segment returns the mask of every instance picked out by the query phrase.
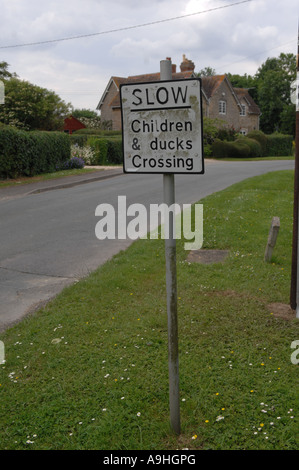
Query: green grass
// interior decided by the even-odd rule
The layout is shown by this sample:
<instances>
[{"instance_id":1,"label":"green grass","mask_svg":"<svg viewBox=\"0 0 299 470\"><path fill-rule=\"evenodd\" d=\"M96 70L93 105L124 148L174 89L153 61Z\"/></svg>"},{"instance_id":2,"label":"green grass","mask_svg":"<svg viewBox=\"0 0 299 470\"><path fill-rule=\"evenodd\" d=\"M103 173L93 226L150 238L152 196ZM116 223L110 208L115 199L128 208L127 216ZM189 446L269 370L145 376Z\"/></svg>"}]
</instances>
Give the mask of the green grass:
<instances>
[{"instance_id":1,"label":"green grass","mask_svg":"<svg viewBox=\"0 0 299 470\"><path fill-rule=\"evenodd\" d=\"M42 174L31 177L21 177L13 179L0 179L0 188L17 185L24 184L29 184L35 182L44 181L53 179L62 178L75 175L79 175L97 171L101 171L102 170L88 168L84 167L86 168L79 169L63 170L51 173Z\"/></svg>"},{"instance_id":2,"label":"green grass","mask_svg":"<svg viewBox=\"0 0 299 470\"><path fill-rule=\"evenodd\" d=\"M238 158L222 158L210 157L216 160L227 161L263 161L282 160L293 160L296 158L293 156L281 156L277 157L274 156L270 157L266 157Z\"/></svg>"},{"instance_id":3,"label":"green grass","mask_svg":"<svg viewBox=\"0 0 299 470\"><path fill-rule=\"evenodd\" d=\"M285 320L267 307L275 302L288 304L290 286L293 191L293 171L282 171L250 179L204 199L204 249L229 249L230 255L226 262L209 265L188 262L182 239L177 242L178 306L179 325L181 422L182 430L179 438L172 433L169 423L167 330L164 240L139 240L82 281L66 289L44 308L1 335L5 348L6 363L0 369L0 449L100 449L104 450L167 449L199 449L298 450L298 366L291 363L291 343L299 338L299 322L293 317ZM272 216L280 217L281 226L272 262L264 263L263 258Z\"/></svg>"}]
</instances>

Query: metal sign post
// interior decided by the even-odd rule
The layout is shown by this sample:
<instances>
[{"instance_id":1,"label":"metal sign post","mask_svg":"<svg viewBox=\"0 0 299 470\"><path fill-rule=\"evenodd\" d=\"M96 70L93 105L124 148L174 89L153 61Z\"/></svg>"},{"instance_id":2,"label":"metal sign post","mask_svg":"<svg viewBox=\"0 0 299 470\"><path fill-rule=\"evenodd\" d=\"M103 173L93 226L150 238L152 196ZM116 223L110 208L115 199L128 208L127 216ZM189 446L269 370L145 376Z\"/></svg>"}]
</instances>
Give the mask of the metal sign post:
<instances>
[{"instance_id":1,"label":"metal sign post","mask_svg":"<svg viewBox=\"0 0 299 470\"><path fill-rule=\"evenodd\" d=\"M122 132L124 163L124 173L140 173L163 174L164 198L164 204L169 210L165 215L170 218L164 222L168 225L168 233L165 239L166 278L167 300L168 335L169 391L170 419L172 428L176 434L180 434L179 376L177 297L176 253L175 211L170 209L175 203L175 191L174 174L204 174L201 87L201 79L195 78L173 80L171 59L160 61L160 81L136 83L125 83L120 86L120 92L122 116Z\"/></svg>"},{"instance_id":2,"label":"metal sign post","mask_svg":"<svg viewBox=\"0 0 299 470\"><path fill-rule=\"evenodd\" d=\"M180 416L179 393L179 363L178 340L177 296L176 254L175 223L175 217L174 213L169 212L169 237L165 239L166 278L167 302L168 334L168 356L169 378L169 394L170 420L173 430L180 435ZM174 174L163 174L164 201L168 208L175 203L175 187ZM161 80L172 80L172 65L170 60L165 60L160 62L160 76Z\"/></svg>"}]
</instances>

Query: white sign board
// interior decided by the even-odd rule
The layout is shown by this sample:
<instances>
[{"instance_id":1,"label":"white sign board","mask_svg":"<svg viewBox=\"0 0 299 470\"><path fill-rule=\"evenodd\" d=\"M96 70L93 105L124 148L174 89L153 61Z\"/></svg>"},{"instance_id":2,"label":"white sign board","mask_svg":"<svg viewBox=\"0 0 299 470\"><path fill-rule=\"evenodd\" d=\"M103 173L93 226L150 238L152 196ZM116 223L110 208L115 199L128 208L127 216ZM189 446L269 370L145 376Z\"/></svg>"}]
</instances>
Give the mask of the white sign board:
<instances>
[{"instance_id":1,"label":"white sign board","mask_svg":"<svg viewBox=\"0 0 299 470\"><path fill-rule=\"evenodd\" d=\"M120 86L120 92L122 115L122 128L124 163L124 173L151 173L200 174L204 173L202 126L201 82L199 78L143 83L124 84Z\"/></svg>"}]
</instances>

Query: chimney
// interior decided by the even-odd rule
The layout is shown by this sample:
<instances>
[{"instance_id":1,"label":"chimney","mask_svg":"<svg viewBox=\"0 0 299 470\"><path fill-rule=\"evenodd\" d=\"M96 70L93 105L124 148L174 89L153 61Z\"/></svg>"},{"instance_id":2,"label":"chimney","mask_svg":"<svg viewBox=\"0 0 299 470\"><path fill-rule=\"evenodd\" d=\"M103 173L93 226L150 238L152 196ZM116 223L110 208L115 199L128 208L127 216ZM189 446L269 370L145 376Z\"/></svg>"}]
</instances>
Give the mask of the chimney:
<instances>
[{"instance_id":1,"label":"chimney","mask_svg":"<svg viewBox=\"0 0 299 470\"><path fill-rule=\"evenodd\" d=\"M176 65L174 64L172 64L172 72L173 74L176 73ZM169 57L167 57L166 60L170 60L171 62L171 58Z\"/></svg>"},{"instance_id":2,"label":"chimney","mask_svg":"<svg viewBox=\"0 0 299 470\"><path fill-rule=\"evenodd\" d=\"M195 65L191 60L187 59L185 54L183 54L183 60L180 66L180 68L181 72L192 71L194 71L195 67Z\"/></svg>"}]
</instances>

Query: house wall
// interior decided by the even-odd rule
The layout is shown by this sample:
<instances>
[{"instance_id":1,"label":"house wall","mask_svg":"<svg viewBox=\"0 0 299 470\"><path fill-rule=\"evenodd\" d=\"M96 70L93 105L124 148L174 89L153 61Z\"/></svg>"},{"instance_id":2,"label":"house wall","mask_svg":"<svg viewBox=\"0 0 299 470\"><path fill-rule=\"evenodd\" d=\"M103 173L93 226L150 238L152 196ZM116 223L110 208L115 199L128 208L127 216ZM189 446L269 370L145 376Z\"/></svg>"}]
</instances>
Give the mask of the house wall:
<instances>
[{"instance_id":1,"label":"house wall","mask_svg":"<svg viewBox=\"0 0 299 470\"><path fill-rule=\"evenodd\" d=\"M118 91L113 81L112 81L107 94L102 104L101 109L101 119L104 120L111 120L113 124L112 127L113 130L118 130L120 129L114 127L114 118L115 114L113 109L110 105L112 101L118 93Z\"/></svg>"},{"instance_id":2,"label":"house wall","mask_svg":"<svg viewBox=\"0 0 299 470\"><path fill-rule=\"evenodd\" d=\"M112 111L112 130L122 130L121 110L120 108L114 108Z\"/></svg>"},{"instance_id":3,"label":"house wall","mask_svg":"<svg viewBox=\"0 0 299 470\"><path fill-rule=\"evenodd\" d=\"M225 122L228 127L233 127L237 132L241 131L246 134L251 131L259 129L259 116L254 114L248 114L248 104L245 99L241 99L241 104L245 104L246 108L246 116L240 116L240 108L237 103L227 82L223 81L210 100L209 105L205 104L206 100L203 99L203 109L207 111L205 115L213 119L217 118ZM219 113L219 101L221 100L226 102L226 114L224 115Z\"/></svg>"},{"instance_id":4,"label":"house wall","mask_svg":"<svg viewBox=\"0 0 299 470\"><path fill-rule=\"evenodd\" d=\"M248 114L248 104L246 100L245 99L241 99L241 104L244 104L246 109L246 115L244 116L240 116L239 118L240 126L240 130L241 132L246 134L254 130L259 130L259 115L255 114Z\"/></svg>"},{"instance_id":5,"label":"house wall","mask_svg":"<svg viewBox=\"0 0 299 470\"><path fill-rule=\"evenodd\" d=\"M225 80L220 84L220 85L210 100L209 107L209 117L219 119L225 122L227 126L232 127L238 131L240 127L239 123L240 119L240 109L232 93L231 89ZM226 101L226 114L219 114L219 101Z\"/></svg>"}]
</instances>

